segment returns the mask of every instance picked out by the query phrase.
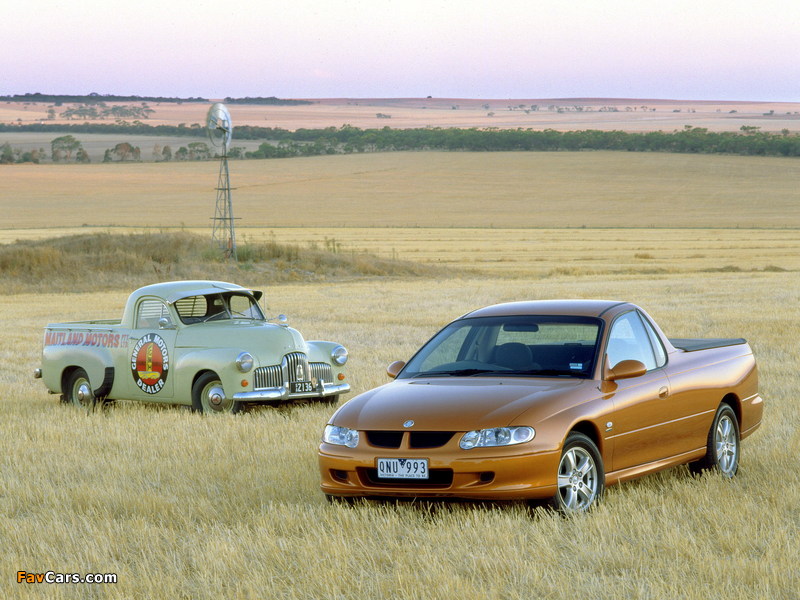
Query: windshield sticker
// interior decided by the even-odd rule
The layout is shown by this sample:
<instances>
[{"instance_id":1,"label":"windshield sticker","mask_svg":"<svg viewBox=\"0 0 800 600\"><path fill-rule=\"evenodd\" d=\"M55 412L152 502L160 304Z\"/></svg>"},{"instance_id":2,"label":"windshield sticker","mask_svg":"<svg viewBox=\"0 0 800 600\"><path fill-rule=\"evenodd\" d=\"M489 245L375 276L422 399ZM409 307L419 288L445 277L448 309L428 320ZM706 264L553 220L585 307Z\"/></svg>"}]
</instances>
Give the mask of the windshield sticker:
<instances>
[{"instance_id":1,"label":"windshield sticker","mask_svg":"<svg viewBox=\"0 0 800 600\"><path fill-rule=\"evenodd\" d=\"M137 386L147 394L156 394L163 388L167 378L169 367L168 349L164 340L156 334L150 333L143 336L134 346L131 356L131 369L133 378Z\"/></svg>"},{"instance_id":2,"label":"windshield sticker","mask_svg":"<svg viewBox=\"0 0 800 600\"><path fill-rule=\"evenodd\" d=\"M583 368L583 363L570 363L570 365L569 365L571 370L582 370Z\"/></svg>"}]
</instances>

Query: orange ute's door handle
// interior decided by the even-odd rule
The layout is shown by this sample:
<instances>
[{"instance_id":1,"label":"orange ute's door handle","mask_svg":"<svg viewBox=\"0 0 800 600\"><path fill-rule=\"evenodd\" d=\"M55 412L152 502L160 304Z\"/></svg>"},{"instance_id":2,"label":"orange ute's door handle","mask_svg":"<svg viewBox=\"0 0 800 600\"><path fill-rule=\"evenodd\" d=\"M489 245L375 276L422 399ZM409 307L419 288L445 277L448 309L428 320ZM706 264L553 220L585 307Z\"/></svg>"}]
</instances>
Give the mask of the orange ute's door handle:
<instances>
[{"instance_id":1,"label":"orange ute's door handle","mask_svg":"<svg viewBox=\"0 0 800 600\"><path fill-rule=\"evenodd\" d=\"M659 390L658 394L660 399L661 398L667 398L669 395L669 391L668 387L664 386L662 386Z\"/></svg>"}]
</instances>

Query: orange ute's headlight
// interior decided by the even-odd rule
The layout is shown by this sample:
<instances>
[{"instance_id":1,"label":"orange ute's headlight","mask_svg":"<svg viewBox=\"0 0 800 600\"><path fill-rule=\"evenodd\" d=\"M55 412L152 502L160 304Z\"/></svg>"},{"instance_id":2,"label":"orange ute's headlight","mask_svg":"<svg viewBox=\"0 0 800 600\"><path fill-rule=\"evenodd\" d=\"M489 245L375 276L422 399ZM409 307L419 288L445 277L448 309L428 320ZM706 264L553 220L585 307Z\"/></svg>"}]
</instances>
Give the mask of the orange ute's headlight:
<instances>
[{"instance_id":1,"label":"orange ute's headlight","mask_svg":"<svg viewBox=\"0 0 800 600\"><path fill-rule=\"evenodd\" d=\"M460 442L460 448L467 450L478 447L492 447L513 445L527 442L533 439L535 435L535 431L532 427L522 426L520 427L504 427L470 431L464 434Z\"/></svg>"}]
</instances>

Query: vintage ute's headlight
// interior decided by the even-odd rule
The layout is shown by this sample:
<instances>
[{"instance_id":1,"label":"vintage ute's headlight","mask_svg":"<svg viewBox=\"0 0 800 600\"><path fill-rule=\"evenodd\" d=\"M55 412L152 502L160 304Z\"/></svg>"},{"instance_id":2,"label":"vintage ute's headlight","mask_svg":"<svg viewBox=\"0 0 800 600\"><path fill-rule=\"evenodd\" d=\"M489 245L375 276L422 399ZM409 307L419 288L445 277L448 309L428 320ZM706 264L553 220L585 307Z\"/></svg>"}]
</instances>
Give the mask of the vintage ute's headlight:
<instances>
[{"instance_id":1,"label":"vintage ute's headlight","mask_svg":"<svg viewBox=\"0 0 800 600\"><path fill-rule=\"evenodd\" d=\"M242 352L237 356L235 363L237 367L241 372L245 373L249 371L253 368L254 362L252 355L247 352Z\"/></svg>"},{"instance_id":2,"label":"vintage ute's headlight","mask_svg":"<svg viewBox=\"0 0 800 600\"><path fill-rule=\"evenodd\" d=\"M533 439L535 435L535 431L532 427L522 426L520 427L504 427L470 431L464 434L460 442L460 447L466 450L478 447L491 447L513 445L527 442Z\"/></svg>"},{"instance_id":3,"label":"vintage ute's headlight","mask_svg":"<svg viewBox=\"0 0 800 600\"><path fill-rule=\"evenodd\" d=\"M339 345L333 349L331 354L331 358L336 365L343 366L347 362L348 358L348 351L343 346Z\"/></svg>"},{"instance_id":4,"label":"vintage ute's headlight","mask_svg":"<svg viewBox=\"0 0 800 600\"><path fill-rule=\"evenodd\" d=\"M359 439L359 434L357 430L331 425L327 425L324 431L323 438L324 442L336 445L342 445L350 448L354 448L358 445Z\"/></svg>"}]
</instances>

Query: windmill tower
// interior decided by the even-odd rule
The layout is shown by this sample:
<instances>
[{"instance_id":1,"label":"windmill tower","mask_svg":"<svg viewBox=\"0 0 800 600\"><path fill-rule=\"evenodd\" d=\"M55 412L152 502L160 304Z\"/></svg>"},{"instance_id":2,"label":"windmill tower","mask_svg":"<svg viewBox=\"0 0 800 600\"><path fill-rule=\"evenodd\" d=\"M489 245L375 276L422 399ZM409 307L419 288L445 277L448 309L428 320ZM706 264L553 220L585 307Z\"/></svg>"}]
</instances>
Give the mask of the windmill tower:
<instances>
[{"instance_id":1,"label":"windmill tower","mask_svg":"<svg viewBox=\"0 0 800 600\"><path fill-rule=\"evenodd\" d=\"M227 108L221 103L214 103L209 110L207 117L207 132L212 145L221 149L220 166L217 188L215 214L213 219L212 238L212 244L219 248L225 257L237 260L237 253L227 152L232 138L232 126L230 114Z\"/></svg>"}]
</instances>

